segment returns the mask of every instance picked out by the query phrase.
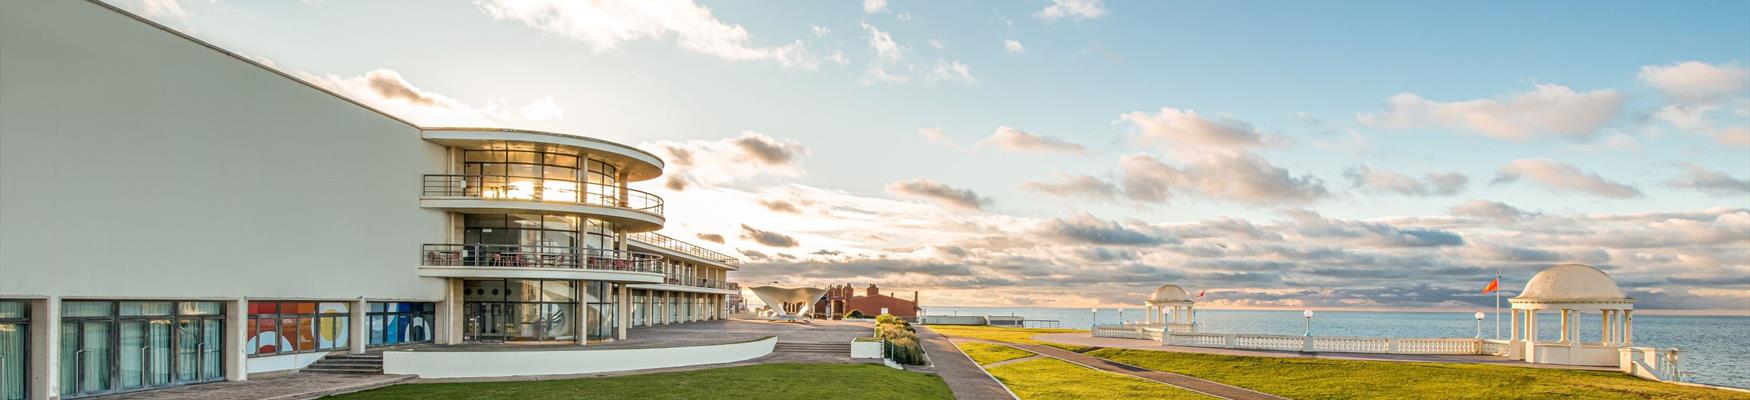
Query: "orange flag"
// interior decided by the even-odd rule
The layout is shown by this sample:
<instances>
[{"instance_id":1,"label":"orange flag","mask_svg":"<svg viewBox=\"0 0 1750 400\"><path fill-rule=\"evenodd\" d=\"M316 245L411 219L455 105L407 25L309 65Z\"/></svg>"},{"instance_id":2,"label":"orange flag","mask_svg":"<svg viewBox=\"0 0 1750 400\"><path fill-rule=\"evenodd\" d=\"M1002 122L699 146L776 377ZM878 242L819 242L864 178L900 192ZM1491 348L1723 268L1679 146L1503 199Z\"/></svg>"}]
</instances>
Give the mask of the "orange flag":
<instances>
[{"instance_id":1,"label":"orange flag","mask_svg":"<svg viewBox=\"0 0 1750 400\"><path fill-rule=\"evenodd\" d=\"M1498 287L1499 280L1500 279L1496 278L1489 283L1483 290L1482 293L1486 294L1497 291Z\"/></svg>"}]
</instances>

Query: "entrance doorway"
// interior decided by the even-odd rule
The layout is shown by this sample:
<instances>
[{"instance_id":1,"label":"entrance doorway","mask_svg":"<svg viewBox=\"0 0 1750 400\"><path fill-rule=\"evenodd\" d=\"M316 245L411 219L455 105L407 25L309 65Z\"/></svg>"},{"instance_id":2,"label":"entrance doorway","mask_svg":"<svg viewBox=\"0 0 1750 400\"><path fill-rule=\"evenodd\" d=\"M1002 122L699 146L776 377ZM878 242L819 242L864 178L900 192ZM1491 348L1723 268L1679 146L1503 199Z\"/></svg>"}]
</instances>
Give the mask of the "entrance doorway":
<instances>
[{"instance_id":1,"label":"entrance doorway","mask_svg":"<svg viewBox=\"0 0 1750 400\"><path fill-rule=\"evenodd\" d=\"M524 341L574 341L577 337L577 282L568 280L496 279L480 280L470 279L463 282L464 320L464 340L479 342Z\"/></svg>"}]
</instances>

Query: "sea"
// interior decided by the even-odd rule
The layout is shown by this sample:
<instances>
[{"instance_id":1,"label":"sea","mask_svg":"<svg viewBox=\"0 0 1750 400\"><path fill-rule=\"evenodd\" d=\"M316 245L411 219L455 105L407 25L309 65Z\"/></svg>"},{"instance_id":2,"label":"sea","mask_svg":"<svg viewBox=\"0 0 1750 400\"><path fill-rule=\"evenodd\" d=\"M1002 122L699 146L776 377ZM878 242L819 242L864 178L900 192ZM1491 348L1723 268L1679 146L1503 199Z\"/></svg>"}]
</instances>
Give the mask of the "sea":
<instances>
[{"instance_id":1,"label":"sea","mask_svg":"<svg viewBox=\"0 0 1750 400\"><path fill-rule=\"evenodd\" d=\"M1199 332L1297 335L1332 336L1445 338L1473 338L1480 334L1485 338L1507 337L1511 325L1509 312L1504 309L1500 315L1500 328L1496 330L1494 313L1490 310L1479 323L1473 312L1402 312L1317 310L1309 321L1300 310L1197 310ZM1635 345L1663 348L1675 347L1682 350L1681 367L1693 382L1750 389L1750 316L1672 316L1635 313L1633 339ZM1087 329L1095 316L1088 308L985 307L937 307L925 307L924 315L988 315L1019 316L1029 320L1054 320L1063 328ZM1582 340L1597 340L1602 329L1598 314L1586 314L1580 321ZM1559 333L1559 321L1553 313L1540 315L1540 338L1555 339ZM1119 308L1100 308L1097 321L1103 325L1121 322ZM1122 321L1143 320L1145 311L1140 308L1123 309Z\"/></svg>"}]
</instances>

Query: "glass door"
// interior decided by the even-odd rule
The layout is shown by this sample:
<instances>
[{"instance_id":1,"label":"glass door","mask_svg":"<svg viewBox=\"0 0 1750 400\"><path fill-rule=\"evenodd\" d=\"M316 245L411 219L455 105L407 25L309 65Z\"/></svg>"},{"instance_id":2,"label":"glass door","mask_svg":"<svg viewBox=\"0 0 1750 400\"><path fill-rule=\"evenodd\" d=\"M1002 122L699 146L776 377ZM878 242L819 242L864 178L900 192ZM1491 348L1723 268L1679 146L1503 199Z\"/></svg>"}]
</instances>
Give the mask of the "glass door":
<instances>
[{"instance_id":1,"label":"glass door","mask_svg":"<svg viewBox=\"0 0 1750 400\"><path fill-rule=\"evenodd\" d=\"M177 321L176 332L176 356L174 366L176 383L192 383L218 380L223 374L220 355L222 339L222 320L215 318L182 318Z\"/></svg>"},{"instance_id":2,"label":"glass door","mask_svg":"<svg viewBox=\"0 0 1750 400\"><path fill-rule=\"evenodd\" d=\"M62 394L69 397L109 392L112 388L112 360L111 325L110 321L63 322L61 330L61 369L60 373Z\"/></svg>"},{"instance_id":3,"label":"glass door","mask_svg":"<svg viewBox=\"0 0 1750 400\"><path fill-rule=\"evenodd\" d=\"M147 320L123 320L120 324L119 368L120 388L124 390L130 390L168 385L171 381L171 321L167 319L149 319Z\"/></svg>"}]
</instances>

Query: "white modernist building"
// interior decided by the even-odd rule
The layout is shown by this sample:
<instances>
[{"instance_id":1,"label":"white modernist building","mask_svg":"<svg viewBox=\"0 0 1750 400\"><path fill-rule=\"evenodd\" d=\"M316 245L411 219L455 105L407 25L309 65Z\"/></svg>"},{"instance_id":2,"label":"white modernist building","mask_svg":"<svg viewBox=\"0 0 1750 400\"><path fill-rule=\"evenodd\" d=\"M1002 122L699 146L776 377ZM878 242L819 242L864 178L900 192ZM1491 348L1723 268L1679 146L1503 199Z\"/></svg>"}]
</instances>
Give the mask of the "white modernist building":
<instances>
[{"instance_id":1,"label":"white modernist building","mask_svg":"<svg viewBox=\"0 0 1750 400\"><path fill-rule=\"evenodd\" d=\"M249 377L250 373L301 368L329 354L360 353L379 346L512 341L581 344L626 339L629 328L727 317L725 297L739 291L726 277L740 265L731 257L655 233L665 224L663 199L630 186L660 176L664 161L640 149L594 138L519 130L420 127L249 60L96 1L0 1L0 400L73 398Z\"/></svg>"}]
</instances>

